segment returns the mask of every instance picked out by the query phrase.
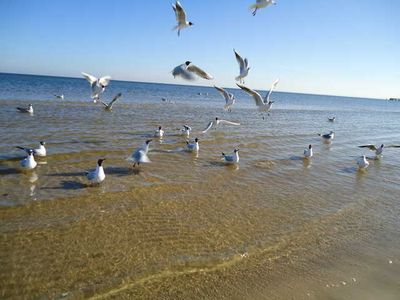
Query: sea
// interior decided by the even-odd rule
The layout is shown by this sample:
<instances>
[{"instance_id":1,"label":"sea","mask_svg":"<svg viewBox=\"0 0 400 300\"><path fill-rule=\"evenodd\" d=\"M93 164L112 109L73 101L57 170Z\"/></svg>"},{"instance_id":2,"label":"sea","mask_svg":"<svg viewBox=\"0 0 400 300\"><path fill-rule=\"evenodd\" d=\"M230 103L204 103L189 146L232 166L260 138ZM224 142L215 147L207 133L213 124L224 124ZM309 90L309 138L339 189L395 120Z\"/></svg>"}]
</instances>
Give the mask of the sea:
<instances>
[{"instance_id":1,"label":"sea","mask_svg":"<svg viewBox=\"0 0 400 300\"><path fill-rule=\"evenodd\" d=\"M133 82L113 80L101 96L101 101L108 102L119 92L122 96L109 112L101 103L94 104L90 97L90 86L84 78L73 78L0 73L0 265L0 298L20 299L287 299L400 299L400 148L388 147L400 144L400 103L386 100L279 92L272 93L273 106L269 114L262 115L256 108L254 100L240 89L226 89L237 98L231 112L223 110L224 100L213 86L196 86ZM32 171L21 170L18 163L26 154L16 146L36 148L41 140L46 142L47 157L37 158L38 166ZM149 156L151 162L134 168L126 157L151 138ZM99 158L104 158L105 181L97 186L89 185L84 171L94 169ZM196 153L185 152L187 137L179 133L184 124L193 128L188 140L199 139L200 151ZM222 125L203 134L202 130L216 117L242 125ZM228 165L223 162L221 152L230 153L239 148L239 164ZM387 145L381 158L376 158L374 152L359 145ZM359 170L355 160L365 154L370 163L366 170ZM318 135L335 131L335 139L325 144ZM32 103L34 114L19 113L16 108ZM310 159L303 159L303 152L311 144L315 155ZM153 136L160 125L166 132L162 139ZM55 98L64 93L64 100ZM335 123L327 120L335 116ZM259 91L263 96L269 91Z\"/></svg>"}]
</instances>

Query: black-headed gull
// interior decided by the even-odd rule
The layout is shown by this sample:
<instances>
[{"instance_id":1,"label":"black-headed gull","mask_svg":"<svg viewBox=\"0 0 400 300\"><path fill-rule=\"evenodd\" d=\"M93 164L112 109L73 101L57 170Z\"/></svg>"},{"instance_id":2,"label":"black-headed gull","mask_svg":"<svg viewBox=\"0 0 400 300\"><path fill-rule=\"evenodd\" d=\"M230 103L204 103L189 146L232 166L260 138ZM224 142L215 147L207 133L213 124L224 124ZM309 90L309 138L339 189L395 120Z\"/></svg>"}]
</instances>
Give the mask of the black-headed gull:
<instances>
[{"instance_id":1,"label":"black-headed gull","mask_svg":"<svg viewBox=\"0 0 400 300\"><path fill-rule=\"evenodd\" d=\"M365 155L361 156L357 161L357 164L360 170L361 169L365 169L369 166L369 162L367 160Z\"/></svg>"},{"instance_id":2,"label":"black-headed gull","mask_svg":"<svg viewBox=\"0 0 400 300\"><path fill-rule=\"evenodd\" d=\"M202 133L205 133L213 127L215 128L220 124L233 125L238 126L241 124L239 123L233 122L225 120L219 119L217 116L215 119L209 122L206 128L206 129L203 130Z\"/></svg>"},{"instance_id":3,"label":"black-headed gull","mask_svg":"<svg viewBox=\"0 0 400 300\"><path fill-rule=\"evenodd\" d=\"M332 131L328 132L330 133L324 134L317 134L326 142L330 142L334 139L335 135L336 134Z\"/></svg>"},{"instance_id":4,"label":"black-headed gull","mask_svg":"<svg viewBox=\"0 0 400 300\"><path fill-rule=\"evenodd\" d=\"M181 134L187 137L189 137L190 133L190 132L192 129L191 127L187 125L183 125L183 127L184 128L180 129Z\"/></svg>"},{"instance_id":5,"label":"black-headed gull","mask_svg":"<svg viewBox=\"0 0 400 300\"><path fill-rule=\"evenodd\" d=\"M17 146L17 148L23 150L28 153L30 152L28 151L32 151L35 156L45 157L47 153L45 146L46 143L44 141L40 141L39 146L39 148L34 149L30 148L26 148L19 146Z\"/></svg>"},{"instance_id":6,"label":"black-headed gull","mask_svg":"<svg viewBox=\"0 0 400 300\"><path fill-rule=\"evenodd\" d=\"M238 52L235 51L235 49L234 49L235 57L239 65L239 76L236 77L235 80L241 82L239 83L244 83L244 78L248 75L250 68L248 65L248 61L247 58L243 59Z\"/></svg>"},{"instance_id":7,"label":"black-headed gull","mask_svg":"<svg viewBox=\"0 0 400 300\"><path fill-rule=\"evenodd\" d=\"M308 148L304 150L304 152L303 153L305 158L311 158L313 155L313 151L311 143Z\"/></svg>"},{"instance_id":8,"label":"black-headed gull","mask_svg":"<svg viewBox=\"0 0 400 300\"><path fill-rule=\"evenodd\" d=\"M122 93L118 93L108 104L102 101L100 101L105 107L103 108L107 111L112 111L113 104L122 96Z\"/></svg>"},{"instance_id":9,"label":"black-headed gull","mask_svg":"<svg viewBox=\"0 0 400 300\"><path fill-rule=\"evenodd\" d=\"M337 117L329 117L328 120L330 122L335 122L336 118Z\"/></svg>"},{"instance_id":10,"label":"black-headed gull","mask_svg":"<svg viewBox=\"0 0 400 300\"><path fill-rule=\"evenodd\" d=\"M235 103L235 99L234 95L228 92L224 89L216 86L214 84L214 88L216 88L221 94L224 97L225 101L224 109L229 111L230 112L231 112L231 108L234 103Z\"/></svg>"},{"instance_id":11,"label":"black-headed gull","mask_svg":"<svg viewBox=\"0 0 400 300\"><path fill-rule=\"evenodd\" d=\"M375 154L377 158L381 156L384 148L400 148L400 145L387 145L381 144L380 146L376 146L372 144L367 144L369 145L363 145L358 147L363 148L368 148L372 151L375 151Z\"/></svg>"},{"instance_id":12,"label":"black-headed gull","mask_svg":"<svg viewBox=\"0 0 400 300\"><path fill-rule=\"evenodd\" d=\"M19 112L24 113L28 113L33 114L33 105L31 104L29 104L27 108L19 107L16 108Z\"/></svg>"},{"instance_id":13,"label":"black-headed gull","mask_svg":"<svg viewBox=\"0 0 400 300\"><path fill-rule=\"evenodd\" d=\"M235 163L239 163L239 149L234 149L233 154L231 155L226 155L226 154L222 152L222 154L223 158L226 163L234 164Z\"/></svg>"},{"instance_id":14,"label":"black-headed gull","mask_svg":"<svg viewBox=\"0 0 400 300\"><path fill-rule=\"evenodd\" d=\"M91 171L85 171L87 179L89 180L91 184L98 184L105 180L105 173L102 164L105 159L98 159L96 169Z\"/></svg>"},{"instance_id":15,"label":"black-headed gull","mask_svg":"<svg viewBox=\"0 0 400 300\"><path fill-rule=\"evenodd\" d=\"M133 162L133 167L137 166L136 165L137 163L138 167L140 163L149 163L151 162L147 155L149 150L149 144L151 141L152 140L147 140L144 145L135 150L135 151L126 159Z\"/></svg>"},{"instance_id":16,"label":"black-headed gull","mask_svg":"<svg viewBox=\"0 0 400 300\"><path fill-rule=\"evenodd\" d=\"M199 142L198 138L195 138L194 143L190 143L189 141L186 141L187 147L187 151L191 152L195 151L199 151Z\"/></svg>"},{"instance_id":17,"label":"black-headed gull","mask_svg":"<svg viewBox=\"0 0 400 300\"><path fill-rule=\"evenodd\" d=\"M250 9L254 9L253 13L252 11L253 16L255 16L258 9L264 8L269 6L272 5L276 5L276 1L272 0L257 0L256 3L250 6Z\"/></svg>"},{"instance_id":18,"label":"black-headed gull","mask_svg":"<svg viewBox=\"0 0 400 300\"><path fill-rule=\"evenodd\" d=\"M180 36L180 31L183 29L191 26L194 25L192 22L188 22L186 19L186 14L182 6L179 1L176 1L176 3L171 5L175 13L176 17L177 25L172 29L174 30L178 30L178 36Z\"/></svg>"},{"instance_id":19,"label":"black-headed gull","mask_svg":"<svg viewBox=\"0 0 400 300\"><path fill-rule=\"evenodd\" d=\"M172 74L174 77L179 76L186 80L193 80L196 78L195 75L207 80L212 80L213 78L214 77L189 61L184 62L186 63L180 65L176 67L172 70Z\"/></svg>"},{"instance_id":20,"label":"black-headed gull","mask_svg":"<svg viewBox=\"0 0 400 300\"><path fill-rule=\"evenodd\" d=\"M91 97L92 98L94 103L97 103L100 97L100 94L104 92L106 87L107 87L111 79L111 77L109 76L105 76L98 78L94 76L87 73L82 72L81 74L85 77L88 82L90 83L92 92Z\"/></svg>"},{"instance_id":21,"label":"black-headed gull","mask_svg":"<svg viewBox=\"0 0 400 300\"><path fill-rule=\"evenodd\" d=\"M64 100L64 94L58 95L59 94L54 94L54 95L57 99Z\"/></svg>"},{"instance_id":22,"label":"black-headed gull","mask_svg":"<svg viewBox=\"0 0 400 300\"><path fill-rule=\"evenodd\" d=\"M162 138L164 134L164 129L163 131L162 126L157 127L159 128L154 132L154 137L157 137Z\"/></svg>"},{"instance_id":23,"label":"black-headed gull","mask_svg":"<svg viewBox=\"0 0 400 300\"><path fill-rule=\"evenodd\" d=\"M28 170L33 169L37 166L37 162L35 160L33 155L33 151L32 149L28 149L28 156L19 162L21 163L20 164L21 168L26 169Z\"/></svg>"}]
</instances>

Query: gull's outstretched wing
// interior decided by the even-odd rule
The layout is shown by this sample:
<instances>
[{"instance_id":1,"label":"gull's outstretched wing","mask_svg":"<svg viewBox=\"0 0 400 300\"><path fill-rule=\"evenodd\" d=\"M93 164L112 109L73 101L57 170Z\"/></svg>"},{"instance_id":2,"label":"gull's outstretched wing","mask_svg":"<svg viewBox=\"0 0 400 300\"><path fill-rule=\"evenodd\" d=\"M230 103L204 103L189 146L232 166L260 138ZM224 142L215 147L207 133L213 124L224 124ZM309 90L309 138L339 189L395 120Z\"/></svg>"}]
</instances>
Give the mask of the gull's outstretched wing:
<instances>
[{"instance_id":1,"label":"gull's outstretched wing","mask_svg":"<svg viewBox=\"0 0 400 300\"><path fill-rule=\"evenodd\" d=\"M173 9L176 15L176 19L178 23L183 24L187 23L186 22L186 14L182 6L179 1L176 1L175 5L173 5Z\"/></svg>"},{"instance_id":2,"label":"gull's outstretched wing","mask_svg":"<svg viewBox=\"0 0 400 300\"><path fill-rule=\"evenodd\" d=\"M271 95L274 89L279 82L280 80L279 78L275 80L272 85L265 99L265 102L268 102Z\"/></svg>"},{"instance_id":3,"label":"gull's outstretched wing","mask_svg":"<svg viewBox=\"0 0 400 300\"><path fill-rule=\"evenodd\" d=\"M209 80L213 79L213 76L209 74L200 68L195 65L191 63L187 66L186 70L187 70L194 73L200 77L204 78L205 79Z\"/></svg>"},{"instance_id":4,"label":"gull's outstretched wing","mask_svg":"<svg viewBox=\"0 0 400 300\"><path fill-rule=\"evenodd\" d=\"M111 108L115 101L117 101L122 95L122 93L118 93L112 100L112 101L107 105Z\"/></svg>"},{"instance_id":5,"label":"gull's outstretched wing","mask_svg":"<svg viewBox=\"0 0 400 300\"><path fill-rule=\"evenodd\" d=\"M232 125L239 126L240 124L240 123L228 121L226 120L218 119L218 124L223 124Z\"/></svg>"},{"instance_id":6,"label":"gull's outstretched wing","mask_svg":"<svg viewBox=\"0 0 400 300\"><path fill-rule=\"evenodd\" d=\"M231 99L230 97L230 93L229 93L222 88L218 87L214 85L214 88L218 90L224 98L226 101L227 102Z\"/></svg>"},{"instance_id":7,"label":"gull's outstretched wing","mask_svg":"<svg viewBox=\"0 0 400 300\"><path fill-rule=\"evenodd\" d=\"M240 71L241 74L247 67L247 63L248 65L247 59L244 60L236 50L234 48L235 57L239 65Z\"/></svg>"},{"instance_id":8,"label":"gull's outstretched wing","mask_svg":"<svg viewBox=\"0 0 400 300\"><path fill-rule=\"evenodd\" d=\"M377 149L375 145L370 144L366 145L358 146L361 148L368 148L373 151L376 151Z\"/></svg>"},{"instance_id":9,"label":"gull's outstretched wing","mask_svg":"<svg viewBox=\"0 0 400 300\"><path fill-rule=\"evenodd\" d=\"M97 78L94 76L87 73L81 72L81 73L90 84L92 84L97 81Z\"/></svg>"},{"instance_id":10,"label":"gull's outstretched wing","mask_svg":"<svg viewBox=\"0 0 400 300\"><path fill-rule=\"evenodd\" d=\"M203 130L202 133L206 133L209 129L210 130L213 125L213 121L210 121L206 128L206 129Z\"/></svg>"},{"instance_id":11,"label":"gull's outstretched wing","mask_svg":"<svg viewBox=\"0 0 400 300\"><path fill-rule=\"evenodd\" d=\"M237 86L246 92L253 97L257 106L260 106L264 104L264 102L260 94L257 92L243 85L239 84L237 84Z\"/></svg>"},{"instance_id":12,"label":"gull's outstretched wing","mask_svg":"<svg viewBox=\"0 0 400 300\"><path fill-rule=\"evenodd\" d=\"M99 80L100 85L104 87L106 87L109 83L111 79L111 76L103 76L105 77L101 77Z\"/></svg>"},{"instance_id":13,"label":"gull's outstretched wing","mask_svg":"<svg viewBox=\"0 0 400 300\"><path fill-rule=\"evenodd\" d=\"M174 77L179 76L181 76L183 79L191 81L195 80L195 75L194 77L193 73L187 71L186 69L186 65L183 64L176 67L172 70L172 74Z\"/></svg>"}]
</instances>

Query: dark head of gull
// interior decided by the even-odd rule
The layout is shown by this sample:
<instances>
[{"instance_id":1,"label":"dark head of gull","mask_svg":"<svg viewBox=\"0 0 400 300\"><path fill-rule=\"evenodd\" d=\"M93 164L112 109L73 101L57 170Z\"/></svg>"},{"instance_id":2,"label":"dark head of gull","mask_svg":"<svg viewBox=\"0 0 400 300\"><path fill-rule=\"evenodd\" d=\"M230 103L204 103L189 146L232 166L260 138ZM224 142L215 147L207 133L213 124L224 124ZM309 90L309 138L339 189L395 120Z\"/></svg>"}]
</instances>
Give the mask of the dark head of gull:
<instances>
[{"instance_id":1,"label":"dark head of gull","mask_svg":"<svg viewBox=\"0 0 400 300\"><path fill-rule=\"evenodd\" d=\"M98 159L98 163L97 161L98 166L102 166L103 161L106 160L105 158L103 159Z\"/></svg>"},{"instance_id":2,"label":"dark head of gull","mask_svg":"<svg viewBox=\"0 0 400 300\"><path fill-rule=\"evenodd\" d=\"M191 64L191 62L189 61L187 61L185 62L186 66L190 66L188 65Z\"/></svg>"},{"instance_id":3,"label":"dark head of gull","mask_svg":"<svg viewBox=\"0 0 400 300\"><path fill-rule=\"evenodd\" d=\"M195 138L195 139L196 144L199 140L198 138Z\"/></svg>"},{"instance_id":4,"label":"dark head of gull","mask_svg":"<svg viewBox=\"0 0 400 300\"><path fill-rule=\"evenodd\" d=\"M150 138L148 141L147 139L145 143L148 145L152 140Z\"/></svg>"},{"instance_id":5,"label":"dark head of gull","mask_svg":"<svg viewBox=\"0 0 400 300\"><path fill-rule=\"evenodd\" d=\"M191 22L187 23L189 24L189 26L195 25Z\"/></svg>"},{"instance_id":6,"label":"dark head of gull","mask_svg":"<svg viewBox=\"0 0 400 300\"><path fill-rule=\"evenodd\" d=\"M309 148L310 149L312 149L312 145L310 143Z\"/></svg>"},{"instance_id":7,"label":"dark head of gull","mask_svg":"<svg viewBox=\"0 0 400 300\"><path fill-rule=\"evenodd\" d=\"M240 152L239 151L239 149L234 149L234 153Z\"/></svg>"},{"instance_id":8,"label":"dark head of gull","mask_svg":"<svg viewBox=\"0 0 400 300\"><path fill-rule=\"evenodd\" d=\"M40 145L43 145L43 147L46 143L44 141L40 141Z\"/></svg>"}]
</instances>

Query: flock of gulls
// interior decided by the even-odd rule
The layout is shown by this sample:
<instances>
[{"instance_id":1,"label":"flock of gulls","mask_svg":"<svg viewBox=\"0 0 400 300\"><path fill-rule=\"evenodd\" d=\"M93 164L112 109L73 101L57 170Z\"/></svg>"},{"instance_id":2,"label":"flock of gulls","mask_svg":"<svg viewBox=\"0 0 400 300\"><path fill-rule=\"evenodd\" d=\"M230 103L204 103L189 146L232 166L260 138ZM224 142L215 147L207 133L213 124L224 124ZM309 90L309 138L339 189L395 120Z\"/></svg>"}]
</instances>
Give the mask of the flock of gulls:
<instances>
[{"instance_id":1,"label":"flock of gulls","mask_svg":"<svg viewBox=\"0 0 400 300\"><path fill-rule=\"evenodd\" d=\"M234 48L234 54L239 67L239 75L235 77L238 87L252 97L263 119L265 119L265 114L269 114L274 101L271 100L271 95L273 91L279 83L279 78L273 82L268 92L264 97L254 90L244 85L245 83L244 79L248 76L250 69L247 58L243 58ZM91 90L91 98L94 103L103 103L105 111L111 111L115 102L123 96L120 92L108 103L101 101L100 96L105 91L111 80L111 76L105 76L98 78L90 74L82 72L83 77L89 82ZM194 64L190 60L175 67L171 72L174 78L179 77L185 80L191 81L199 77L208 80L212 80L213 76ZM41 141L37 149L27 148L18 146L18 148L26 152L28 156L20 161L21 169L30 170L38 166L34 156L42 157L46 156L45 142ZM142 163L147 163L151 162L148 156L149 147L152 140L148 138L142 146L134 150L127 160L133 163L133 167L139 166ZM190 27L195 24L187 20L185 10L178 0L172 7L175 13L177 24L172 30L176 30L179 37L182 30ZM86 177L91 184L100 184L106 177L102 164L106 158L98 159L96 169L86 172ZM236 100L233 94L220 87L214 86L225 100L224 109L230 113ZM212 128L216 129L217 126L223 124L228 125L239 126L240 123L220 119L217 117L209 122L207 126L201 133L205 134ZM258 10L276 4L275 0L257 0L256 3L250 6L254 17ZM222 160L227 164L239 164L239 149L234 149L232 153L228 155L222 152ZM197 137L191 142L186 140L186 150L190 152L198 152L200 148L199 145L199 139ZM363 145L358 147L367 148L375 152L375 159L380 158L383 152L385 145L380 146L370 145ZM357 164L360 170L365 170L369 165L367 158L363 155L357 159ZM326 134L319 134L325 143L332 143L336 133L332 131ZM303 152L304 159L311 159L313 156L313 149L311 144ZM181 134L188 139L192 129L189 125L185 125L180 130ZM18 112L33 114L33 107L30 103L27 108L17 107ZM164 131L161 125L154 133L154 137L161 139L164 135ZM64 94L59 95L54 95L57 99L64 100ZM328 122L336 122L336 117L329 117ZM400 148L400 146L395 145L385 146L390 147ZM162 102L169 102L169 100L162 98Z\"/></svg>"}]
</instances>

